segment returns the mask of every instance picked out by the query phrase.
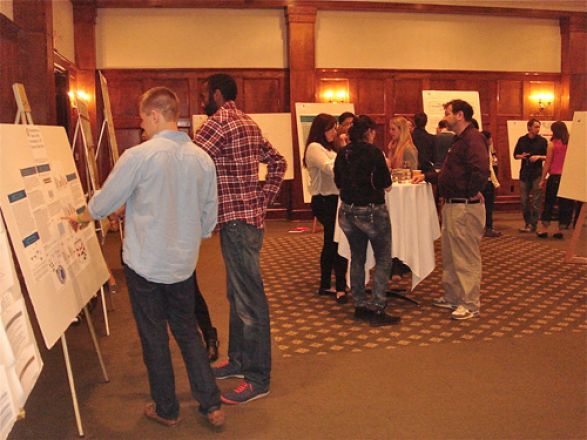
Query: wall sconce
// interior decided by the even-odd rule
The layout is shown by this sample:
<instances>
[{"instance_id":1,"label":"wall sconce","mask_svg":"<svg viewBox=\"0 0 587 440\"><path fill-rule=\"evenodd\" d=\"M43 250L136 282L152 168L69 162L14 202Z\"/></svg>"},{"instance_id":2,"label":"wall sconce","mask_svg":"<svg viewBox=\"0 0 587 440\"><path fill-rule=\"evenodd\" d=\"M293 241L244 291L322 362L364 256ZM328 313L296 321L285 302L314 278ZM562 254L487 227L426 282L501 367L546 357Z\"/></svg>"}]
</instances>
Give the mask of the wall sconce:
<instances>
[{"instance_id":1,"label":"wall sconce","mask_svg":"<svg viewBox=\"0 0 587 440\"><path fill-rule=\"evenodd\" d=\"M542 113L545 109L551 105L554 100L554 94L549 92L541 92L543 93L538 93L531 96L530 97L531 100L536 102L538 105L540 113Z\"/></svg>"},{"instance_id":2,"label":"wall sconce","mask_svg":"<svg viewBox=\"0 0 587 440\"><path fill-rule=\"evenodd\" d=\"M322 98L325 102L334 103L339 103L348 102L348 98L349 94L347 89L342 88L329 88L324 90L322 94Z\"/></svg>"},{"instance_id":3,"label":"wall sconce","mask_svg":"<svg viewBox=\"0 0 587 440\"><path fill-rule=\"evenodd\" d=\"M72 107L76 108L76 100L82 100L86 102L90 102L91 98L90 94L84 91L80 90L75 90L77 91L70 90L68 93Z\"/></svg>"}]
</instances>

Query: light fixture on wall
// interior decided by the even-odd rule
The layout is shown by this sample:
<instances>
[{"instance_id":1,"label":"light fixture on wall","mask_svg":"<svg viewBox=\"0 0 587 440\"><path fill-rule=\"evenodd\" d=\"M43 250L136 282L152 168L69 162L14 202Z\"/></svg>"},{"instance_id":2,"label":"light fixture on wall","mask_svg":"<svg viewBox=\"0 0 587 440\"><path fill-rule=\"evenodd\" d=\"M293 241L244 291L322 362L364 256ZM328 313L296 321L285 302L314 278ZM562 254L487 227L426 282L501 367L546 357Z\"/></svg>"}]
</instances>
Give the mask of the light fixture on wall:
<instances>
[{"instance_id":1,"label":"light fixture on wall","mask_svg":"<svg viewBox=\"0 0 587 440\"><path fill-rule=\"evenodd\" d=\"M344 79L320 79L320 98L322 102L333 103L342 103L349 102L349 87L348 80Z\"/></svg>"},{"instance_id":2,"label":"light fixture on wall","mask_svg":"<svg viewBox=\"0 0 587 440\"><path fill-rule=\"evenodd\" d=\"M550 92L540 92L530 96L531 100L537 103L540 113L541 113L553 103L554 99L554 94Z\"/></svg>"},{"instance_id":3,"label":"light fixture on wall","mask_svg":"<svg viewBox=\"0 0 587 440\"><path fill-rule=\"evenodd\" d=\"M331 103L339 103L348 102L348 91L342 88L337 89L327 89L323 91L322 97L324 101Z\"/></svg>"},{"instance_id":4,"label":"light fixture on wall","mask_svg":"<svg viewBox=\"0 0 587 440\"><path fill-rule=\"evenodd\" d=\"M75 103L78 99L83 101L88 102L91 100L91 95L88 93L82 90L75 90L77 91L70 90L68 93L72 107L76 107Z\"/></svg>"}]
</instances>

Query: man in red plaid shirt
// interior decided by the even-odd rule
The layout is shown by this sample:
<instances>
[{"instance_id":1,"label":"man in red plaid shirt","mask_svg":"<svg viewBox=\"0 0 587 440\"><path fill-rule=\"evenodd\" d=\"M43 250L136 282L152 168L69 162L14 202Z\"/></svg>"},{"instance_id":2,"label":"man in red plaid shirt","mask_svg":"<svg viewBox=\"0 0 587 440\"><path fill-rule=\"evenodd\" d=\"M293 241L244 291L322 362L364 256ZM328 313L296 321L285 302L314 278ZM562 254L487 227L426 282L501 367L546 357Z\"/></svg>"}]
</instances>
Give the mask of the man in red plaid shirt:
<instances>
[{"instance_id":1,"label":"man in red plaid shirt","mask_svg":"<svg viewBox=\"0 0 587 440\"><path fill-rule=\"evenodd\" d=\"M240 404L265 396L269 393L271 358L269 311L262 280L259 262L264 232L264 221L267 208L277 195L286 169L286 161L262 135L261 130L252 119L236 108L237 87L233 78L225 74L214 74L207 79L208 96L203 96L204 109L209 118L196 133L194 141L210 155L216 165L219 203L217 228L220 232L221 245L227 276L227 294L230 305L228 360L219 363L213 369L216 379L243 378L241 384L234 389L222 394L221 399L225 404ZM259 163L267 164L267 174L264 185L260 183L258 177Z\"/></svg>"}]
</instances>

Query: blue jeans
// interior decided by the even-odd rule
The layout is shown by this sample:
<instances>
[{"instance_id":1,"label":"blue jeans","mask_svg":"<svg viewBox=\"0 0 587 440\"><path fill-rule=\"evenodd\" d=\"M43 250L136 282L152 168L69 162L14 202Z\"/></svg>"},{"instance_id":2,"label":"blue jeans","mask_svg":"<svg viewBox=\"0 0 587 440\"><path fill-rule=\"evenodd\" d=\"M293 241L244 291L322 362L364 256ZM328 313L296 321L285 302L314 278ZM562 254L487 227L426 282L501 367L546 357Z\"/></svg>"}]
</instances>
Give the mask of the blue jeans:
<instances>
[{"instance_id":1,"label":"blue jeans","mask_svg":"<svg viewBox=\"0 0 587 440\"><path fill-rule=\"evenodd\" d=\"M378 309L384 309L387 303L386 290L387 282L390 275L392 261L391 252L391 227L389 215L385 204L362 206L356 206L343 203L339 209L339 224L348 239L351 251L351 263L350 272L352 296L356 307L362 307L371 306ZM366 254L368 242L370 242L373 249L376 264L372 284L372 299L368 301L365 291L365 268Z\"/></svg>"},{"instance_id":2,"label":"blue jeans","mask_svg":"<svg viewBox=\"0 0 587 440\"><path fill-rule=\"evenodd\" d=\"M271 359L271 348L269 310L260 269L260 253L263 242L264 231L242 221L231 221L223 225L220 234L221 247L224 259L227 278L227 292L230 308L229 335L228 357L230 362L240 367L246 381L250 382L262 389L268 389L270 381Z\"/></svg>"},{"instance_id":3,"label":"blue jeans","mask_svg":"<svg viewBox=\"0 0 587 440\"><path fill-rule=\"evenodd\" d=\"M179 413L179 404L175 392L175 382L170 349L167 323L182 353L187 372L193 397L200 403L200 411L205 414L220 407L220 393L211 370L206 350L198 333L194 312L194 279L192 274L187 280L173 284L163 284L151 282L142 277L127 266L124 267L131 304L143 350L143 359L147 369L152 398L156 405L157 415L167 419L176 419Z\"/></svg>"}]
</instances>

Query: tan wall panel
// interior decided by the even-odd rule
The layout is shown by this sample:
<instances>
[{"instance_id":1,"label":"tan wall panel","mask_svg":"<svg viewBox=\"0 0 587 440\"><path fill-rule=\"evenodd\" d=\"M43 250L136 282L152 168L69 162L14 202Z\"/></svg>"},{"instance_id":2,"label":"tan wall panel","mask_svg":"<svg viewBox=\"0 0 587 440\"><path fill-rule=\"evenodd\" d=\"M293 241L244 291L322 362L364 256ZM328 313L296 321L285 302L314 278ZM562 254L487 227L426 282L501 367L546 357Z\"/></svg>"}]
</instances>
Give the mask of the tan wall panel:
<instances>
[{"instance_id":1,"label":"tan wall panel","mask_svg":"<svg viewBox=\"0 0 587 440\"><path fill-rule=\"evenodd\" d=\"M286 68L286 44L285 19L282 10L189 9L138 9L99 9L96 26L97 67L101 69L116 68Z\"/></svg>"},{"instance_id":2,"label":"tan wall panel","mask_svg":"<svg viewBox=\"0 0 587 440\"><path fill-rule=\"evenodd\" d=\"M13 1L11 0L0 0L0 14L4 15L11 20L13 20Z\"/></svg>"},{"instance_id":3,"label":"tan wall panel","mask_svg":"<svg viewBox=\"0 0 587 440\"><path fill-rule=\"evenodd\" d=\"M316 68L368 68L502 71L560 72L561 42L558 20L459 15L388 13L330 11L319 11L316 26Z\"/></svg>"}]
</instances>

